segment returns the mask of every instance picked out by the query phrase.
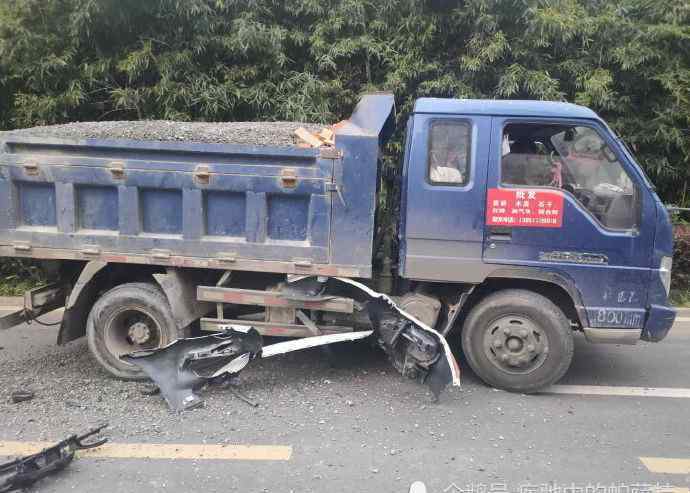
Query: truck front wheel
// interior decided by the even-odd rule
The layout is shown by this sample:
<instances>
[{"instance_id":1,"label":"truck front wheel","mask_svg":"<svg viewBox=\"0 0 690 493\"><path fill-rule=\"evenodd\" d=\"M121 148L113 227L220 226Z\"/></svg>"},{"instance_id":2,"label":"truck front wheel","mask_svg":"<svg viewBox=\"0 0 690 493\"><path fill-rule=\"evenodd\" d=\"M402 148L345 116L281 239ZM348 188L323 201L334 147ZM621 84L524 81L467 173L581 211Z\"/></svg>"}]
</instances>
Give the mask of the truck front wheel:
<instances>
[{"instance_id":1,"label":"truck front wheel","mask_svg":"<svg viewBox=\"0 0 690 493\"><path fill-rule=\"evenodd\" d=\"M557 382L565 373L571 364L574 348L572 331L568 320L560 309L546 297L526 290L510 289L491 294L477 304L467 316L462 331L462 345L465 356L471 368L487 384L509 391L531 393Z\"/></svg>"},{"instance_id":2,"label":"truck front wheel","mask_svg":"<svg viewBox=\"0 0 690 493\"><path fill-rule=\"evenodd\" d=\"M176 339L187 336L184 330L178 330L169 304L165 295L157 286L147 283L127 283L115 287L103 294L94 305L88 317L86 333L89 348L93 356L106 371L118 378L128 380L135 380L147 378L140 369L119 359L121 355L140 350L153 349L167 345Z\"/></svg>"}]
</instances>

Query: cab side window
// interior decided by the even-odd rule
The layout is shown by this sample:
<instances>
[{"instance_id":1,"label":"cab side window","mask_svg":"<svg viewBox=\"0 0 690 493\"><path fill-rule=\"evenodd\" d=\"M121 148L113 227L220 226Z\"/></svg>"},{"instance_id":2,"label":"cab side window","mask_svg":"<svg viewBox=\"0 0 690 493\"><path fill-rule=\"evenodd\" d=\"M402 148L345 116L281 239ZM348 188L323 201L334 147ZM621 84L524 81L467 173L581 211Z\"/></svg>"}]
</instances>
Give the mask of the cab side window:
<instances>
[{"instance_id":1,"label":"cab side window","mask_svg":"<svg viewBox=\"0 0 690 493\"><path fill-rule=\"evenodd\" d=\"M543 187L562 189L572 194L604 227L617 230L629 230L637 227L639 193L614 152L594 129L586 126L543 124L509 124L504 129L502 147L501 170L501 183L508 186Z\"/></svg>"},{"instance_id":2,"label":"cab side window","mask_svg":"<svg viewBox=\"0 0 690 493\"><path fill-rule=\"evenodd\" d=\"M428 179L433 184L458 185L468 184L470 168L470 139L471 131L469 122L459 121L435 121L431 123L429 142L428 169Z\"/></svg>"}]
</instances>

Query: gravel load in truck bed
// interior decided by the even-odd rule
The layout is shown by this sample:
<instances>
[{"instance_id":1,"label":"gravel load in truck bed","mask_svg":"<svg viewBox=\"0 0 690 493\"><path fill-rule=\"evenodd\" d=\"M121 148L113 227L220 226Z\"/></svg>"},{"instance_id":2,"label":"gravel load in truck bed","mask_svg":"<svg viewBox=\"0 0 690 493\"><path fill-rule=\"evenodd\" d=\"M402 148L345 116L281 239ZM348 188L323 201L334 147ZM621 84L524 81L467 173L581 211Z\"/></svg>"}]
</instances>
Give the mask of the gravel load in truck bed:
<instances>
[{"instance_id":1,"label":"gravel load in truck bed","mask_svg":"<svg viewBox=\"0 0 690 493\"><path fill-rule=\"evenodd\" d=\"M293 122L183 122L160 120L144 120L142 121L125 121L79 122L29 128L0 133L0 141L12 135L76 139L121 139L151 141L163 141L230 144L293 147L302 141L294 135L294 131L302 127L313 133L317 133L327 125L320 124Z\"/></svg>"}]
</instances>

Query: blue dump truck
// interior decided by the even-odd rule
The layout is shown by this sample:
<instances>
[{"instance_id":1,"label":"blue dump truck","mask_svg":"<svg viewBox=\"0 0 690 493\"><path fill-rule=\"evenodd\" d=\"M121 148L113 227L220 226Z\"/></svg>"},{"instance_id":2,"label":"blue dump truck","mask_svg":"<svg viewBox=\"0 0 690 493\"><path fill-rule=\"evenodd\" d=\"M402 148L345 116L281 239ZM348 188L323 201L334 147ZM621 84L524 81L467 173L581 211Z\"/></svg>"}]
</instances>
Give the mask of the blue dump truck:
<instances>
[{"instance_id":1,"label":"blue dump truck","mask_svg":"<svg viewBox=\"0 0 690 493\"><path fill-rule=\"evenodd\" d=\"M120 357L139 350L153 350L196 332L249 325L265 336L302 338L372 329L400 371L413 376L440 356L433 340L408 332L401 344L394 342L401 331L389 314L373 316L365 308L373 293L381 294L417 325L430 328L458 347L471 367L487 384L512 391L533 392L562 378L572 361L575 331L594 343L634 344L637 340L660 341L667 335L676 314L668 304L673 234L667 211L629 149L599 117L587 108L560 102L435 99L419 98L406 125L402 163L387 162L380 149L395 130L394 99L389 93L364 95L349 119L333 126L334 142L317 147L49 137L20 132L0 134L0 256L41 259L56 281L25 294L25 308L0 320L4 329L64 306L56 342L61 345L86 335L91 353L109 373L120 378L141 378L141 369ZM345 280L356 280L370 290L367 296Z\"/></svg>"}]
</instances>

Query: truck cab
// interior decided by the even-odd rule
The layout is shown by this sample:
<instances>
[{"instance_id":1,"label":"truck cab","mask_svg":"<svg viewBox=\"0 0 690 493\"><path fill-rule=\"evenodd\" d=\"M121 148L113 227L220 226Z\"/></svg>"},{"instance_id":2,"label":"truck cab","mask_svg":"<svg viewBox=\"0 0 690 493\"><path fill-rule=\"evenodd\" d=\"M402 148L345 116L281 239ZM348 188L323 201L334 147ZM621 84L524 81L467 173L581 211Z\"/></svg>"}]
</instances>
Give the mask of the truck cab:
<instances>
[{"instance_id":1,"label":"truck cab","mask_svg":"<svg viewBox=\"0 0 690 493\"><path fill-rule=\"evenodd\" d=\"M487 381L504 387L548 362L550 352L568 360L573 344L560 347L559 336L539 327L549 316L535 312L558 309L571 327L583 331L589 341L634 344L637 340L660 341L668 332L676 315L668 303L672 249L672 232L669 217L654 188L620 138L592 110L568 103L533 101L457 100L426 98L418 100L408 124L406 153L403 169L399 267L402 278L428 283L467 283L473 287L476 305L464 320L463 346L471 366ZM563 371L557 364L548 371ZM482 316L471 316L479 308Z\"/></svg>"}]
</instances>

